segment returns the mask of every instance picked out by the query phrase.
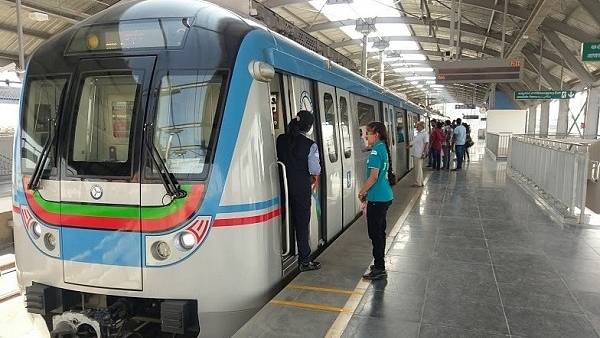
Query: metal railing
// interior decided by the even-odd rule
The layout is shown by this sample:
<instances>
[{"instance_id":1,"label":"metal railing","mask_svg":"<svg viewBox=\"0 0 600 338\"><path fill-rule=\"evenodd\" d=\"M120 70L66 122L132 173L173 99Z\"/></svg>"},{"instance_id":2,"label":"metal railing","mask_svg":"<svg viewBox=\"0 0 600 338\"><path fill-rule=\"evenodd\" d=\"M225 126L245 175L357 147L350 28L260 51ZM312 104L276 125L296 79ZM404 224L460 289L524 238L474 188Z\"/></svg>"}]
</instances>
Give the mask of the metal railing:
<instances>
[{"instance_id":1,"label":"metal railing","mask_svg":"<svg viewBox=\"0 0 600 338\"><path fill-rule=\"evenodd\" d=\"M510 139L512 133L496 133L486 132L485 141L486 139L486 150L493 154L496 159L502 159L507 158L508 154Z\"/></svg>"},{"instance_id":2,"label":"metal railing","mask_svg":"<svg viewBox=\"0 0 600 338\"><path fill-rule=\"evenodd\" d=\"M580 210L578 223L583 223L583 218L585 213L586 193L588 177L598 176L597 170L598 166L596 161L591 175L588 167L589 159L589 144L532 137L521 135L513 135L511 139L507 167L520 175L536 188L541 190L545 195L549 195L567 216L574 217L576 208Z\"/></svg>"}]
</instances>

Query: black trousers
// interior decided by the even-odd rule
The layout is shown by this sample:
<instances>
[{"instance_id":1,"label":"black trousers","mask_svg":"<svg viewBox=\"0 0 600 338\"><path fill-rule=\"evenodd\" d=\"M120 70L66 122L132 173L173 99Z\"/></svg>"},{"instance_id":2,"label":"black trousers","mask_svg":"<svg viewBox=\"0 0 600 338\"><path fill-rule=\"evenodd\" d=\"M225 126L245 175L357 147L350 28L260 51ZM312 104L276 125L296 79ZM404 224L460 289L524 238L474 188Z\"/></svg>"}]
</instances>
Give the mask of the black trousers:
<instances>
[{"instance_id":1,"label":"black trousers","mask_svg":"<svg viewBox=\"0 0 600 338\"><path fill-rule=\"evenodd\" d=\"M387 210L391 204L391 200L386 202L368 202L367 207L367 224L369 237L371 240L373 249L374 265L374 269L385 270L385 264L384 260L386 240L386 233L385 233L387 224L386 220Z\"/></svg>"},{"instance_id":2,"label":"black trousers","mask_svg":"<svg viewBox=\"0 0 600 338\"><path fill-rule=\"evenodd\" d=\"M290 191L289 197L291 221L295 231L295 235L298 249L298 262L301 264L309 263L310 259L311 249L309 243L309 226L311 214L311 198L310 187L307 189L298 189L294 191Z\"/></svg>"}]
</instances>

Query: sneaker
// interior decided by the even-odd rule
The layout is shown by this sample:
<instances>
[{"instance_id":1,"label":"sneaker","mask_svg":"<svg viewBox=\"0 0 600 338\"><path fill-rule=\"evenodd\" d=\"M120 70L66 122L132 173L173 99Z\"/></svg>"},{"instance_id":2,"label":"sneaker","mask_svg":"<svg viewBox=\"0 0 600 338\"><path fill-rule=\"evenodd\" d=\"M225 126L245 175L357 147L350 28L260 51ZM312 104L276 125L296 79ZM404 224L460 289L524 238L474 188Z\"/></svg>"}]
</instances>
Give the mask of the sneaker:
<instances>
[{"instance_id":1,"label":"sneaker","mask_svg":"<svg viewBox=\"0 0 600 338\"><path fill-rule=\"evenodd\" d=\"M375 269L375 265L370 265L369 269L370 267L370 270L374 270Z\"/></svg>"},{"instance_id":2,"label":"sneaker","mask_svg":"<svg viewBox=\"0 0 600 338\"><path fill-rule=\"evenodd\" d=\"M317 270L321 268L321 263L314 261L312 261L308 263L299 264L299 269L301 272L308 271Z\"/></svg>"},{"instance_id":3,"label":"sneaker","mask_svg":"<svg viewBox=\"0 0 600 338\"><path fill-rule=\"evenodd\" d=\"M363 275L362 278L370 280L377 280L387 278L387 272L384 270L373 269L368 273Z\"/></svg>"}]
</instances>

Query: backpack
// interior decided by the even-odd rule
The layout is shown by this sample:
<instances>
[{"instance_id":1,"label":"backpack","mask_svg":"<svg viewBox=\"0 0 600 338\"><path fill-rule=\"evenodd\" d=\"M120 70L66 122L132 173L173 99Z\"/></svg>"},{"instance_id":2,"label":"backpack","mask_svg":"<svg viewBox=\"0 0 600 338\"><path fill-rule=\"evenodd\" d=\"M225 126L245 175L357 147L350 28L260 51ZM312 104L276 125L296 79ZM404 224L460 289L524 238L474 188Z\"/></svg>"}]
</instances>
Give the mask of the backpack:
<instances>
[{"instance_id":1,"label":"backpack","mask_svg":"<svg viewBox=\"0 0 600 338\"><path fill-rule=\"evenodd\" d=\"M444 129L445 138L445 142L448 143L450 143L453 135L453 130L447 126Z\"/></svg>"}]
</instances>

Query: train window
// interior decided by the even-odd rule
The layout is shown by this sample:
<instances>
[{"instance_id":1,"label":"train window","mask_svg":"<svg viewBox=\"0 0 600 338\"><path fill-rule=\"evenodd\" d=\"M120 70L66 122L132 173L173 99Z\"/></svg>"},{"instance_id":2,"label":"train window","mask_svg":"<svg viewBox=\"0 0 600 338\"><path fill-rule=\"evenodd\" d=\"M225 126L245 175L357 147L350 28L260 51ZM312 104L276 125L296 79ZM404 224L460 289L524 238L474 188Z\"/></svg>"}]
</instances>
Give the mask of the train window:
<instances>
[{"instance_id":1,"label":"train window","mask_svg":"<svg viewBox=\"0 0 600 338\"><path fill-rule=\"evenodd\" d=\"M21 154L22 160L21 164L23 172L32 172L39 159L40 154L44 145L51 135L57 131L52 128L54 119L56 118L61 94L65 88L67 81L67 77L59 77L55 78L33 79L29 81L23 101L23 113L21 124L22 128ZM55 167L54 154L50 153L45 169Z\"/></svg>"},{"instance_id":2,"label":"train window","mask_svg":"<svg viewBox=\"0 0 600 338\"><path fill-rule=\"evenodd\" d=\"M84 79L75 118L73 122L71 142L69 156L69 174L80 175L129 176L131 172L130 152L132 147L130 143L134 128L134 107L136 96L139 90L140 80L138 76L130 74L115 74L113 75L90 75Z\"/></svg>"},{"instance_id":3,"label":"train window","mask_svg":"<svg viewBox=\"0 0 600 338\"><path fill-rule=\"evenodd\" d=\"M180 72L171 72L162 77L157 107L154 136L154 144L168 170L179 178L188 179L192 176L198 176L204 172L206 163L211 147L210 143L218 106L219 99L224 79L224 75L214 71L184 71Z\"/></svg>"},{"instance_id":4,"label":"train window","mask_svg":"<svg viewBox=\"0 0 600 338\"><path fill-rule=\"evenodd\" d=\"M360 137L363 141L361 143L361 147L363 151L368 151L368 145L364 137L366 130L367 124L373 121L376 121L375 116L375 108L373 105L367 104L360 102L358 102L357 106Z\"/></svg>"},{"instance_id":5,"label":"train window","mask_svg":"<svg viewBox=\"0 0 600 338\"><path fill-rule=\"evenodd\" d=\"M335 128L337 124L335 113L335 108L333 96L329 93L324 93L324 108L325 120L322 125L323 139L324 144L326 149L325 150L328 156L331 163L337 162L338 158L338 145Z\"/></svg>"},{"instance_id":6,"label":"train window","mask_svg":"<svg viewBox=\"0 0 600 338\"><path fill-rule=\"evenodd\" d=\"M341 130L342 140L344 151L344 158L350 158L352 154L352 146L350 137L349 122L348 104L345 97L339 97L339 108L341 120Z\"/></svg>"}]
</instances>

